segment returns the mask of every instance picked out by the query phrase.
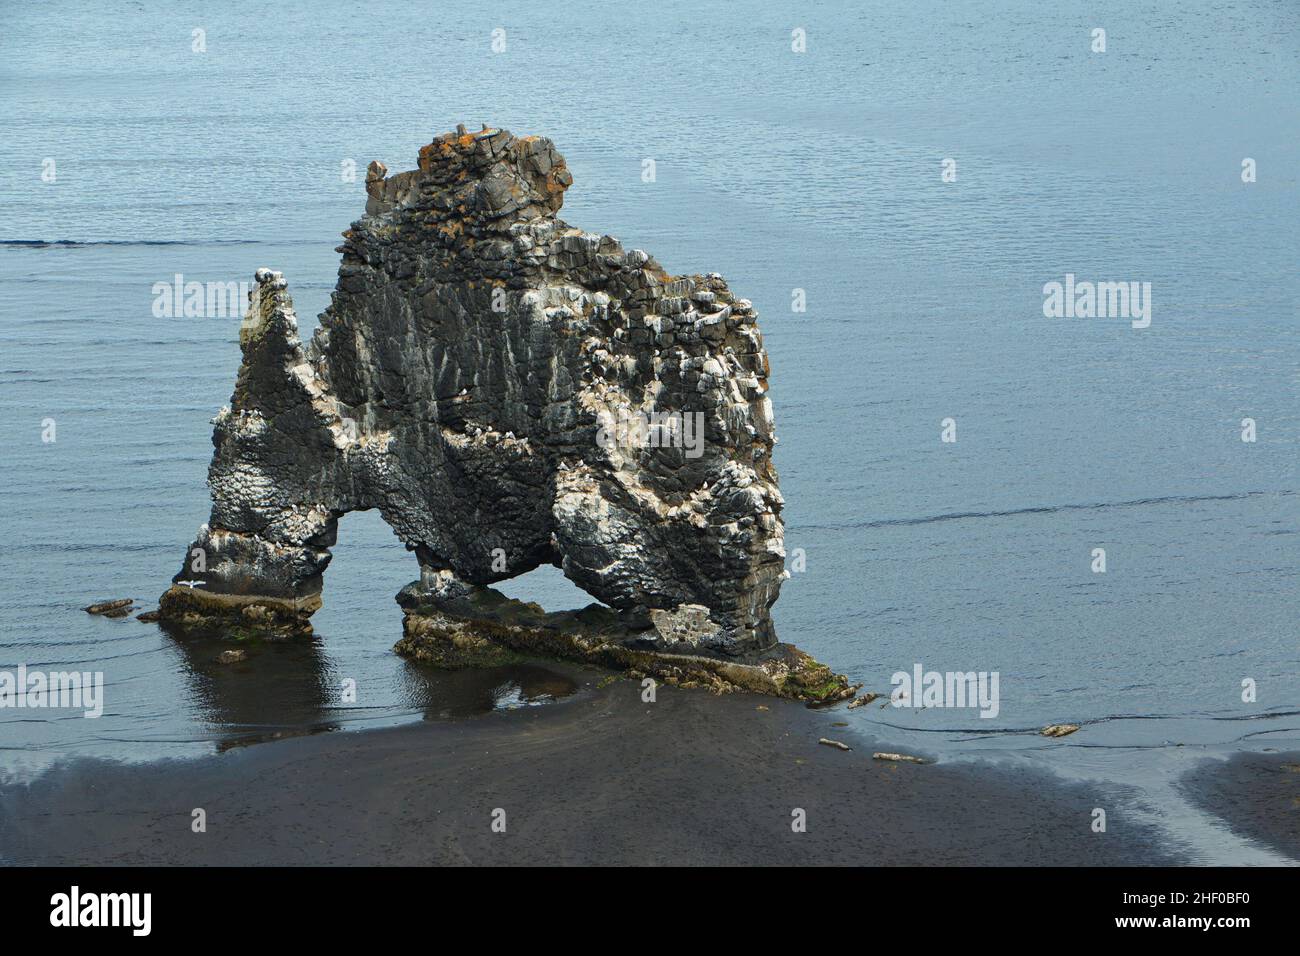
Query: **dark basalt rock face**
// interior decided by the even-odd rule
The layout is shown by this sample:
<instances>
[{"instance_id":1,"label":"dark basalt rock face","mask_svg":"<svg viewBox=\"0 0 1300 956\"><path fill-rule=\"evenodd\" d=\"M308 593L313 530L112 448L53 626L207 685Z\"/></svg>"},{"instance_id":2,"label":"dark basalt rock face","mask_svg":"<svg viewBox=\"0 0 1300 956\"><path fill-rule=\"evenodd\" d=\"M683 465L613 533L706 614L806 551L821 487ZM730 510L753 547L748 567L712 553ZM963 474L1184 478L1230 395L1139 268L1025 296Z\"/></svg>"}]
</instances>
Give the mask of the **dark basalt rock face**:
<instances>
[{"instance_id":1,"label":"dark basalt rock face","mask_svg":"<svg viewBox=\"0 0 1300 956\"><path fill-rule=\"evenodd\" d=\"M375 507L419 561L420 577L399 598L411 617L473 599L485 586L549 563L617 612L619 643L655 651L756 660L776 644L769 613L784 575L781 500L771 456L774 439L767 361L753 308L716 275L671 276L648 254L569 226L556 217L571 176L551 141L486 129L445 135L420 150L418 169L389 176L378 162L368 170L366 214L345 233L337 286L310 345L302 344L286 282L279 274L259 269L241 334L243 361L230 405L215 418L215 452L209 474L214 506L161 605L164 620L190 625L217 618L268 629L303 630L316 607L340 515ZM636 430L656 412L663 429Z\"/></svg>"}]
</instances>

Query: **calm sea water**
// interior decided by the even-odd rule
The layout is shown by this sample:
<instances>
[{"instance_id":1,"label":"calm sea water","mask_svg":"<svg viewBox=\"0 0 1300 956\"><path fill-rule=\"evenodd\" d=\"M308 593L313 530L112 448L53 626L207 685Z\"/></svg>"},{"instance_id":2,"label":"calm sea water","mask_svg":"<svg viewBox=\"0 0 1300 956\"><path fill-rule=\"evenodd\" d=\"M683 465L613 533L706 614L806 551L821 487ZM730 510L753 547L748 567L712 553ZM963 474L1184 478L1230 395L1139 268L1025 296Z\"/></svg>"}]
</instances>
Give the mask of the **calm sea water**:
<instances>
[{"instance_id":1,"label":"calm sea water","mask_svg":"<svg viewBox=\"0 0 1300 956\"><path fill-rule=\"evenodd\" d=\"M462 121L551 136L574 171L564 218L651 251L673 272L720 271L759 307L772 363L788 547L806 555L775 608L779 634L881 691L897 669L999 671L1001 712L862 708L845 717L855 728L955 755L1053 752L1072 772L1154 780L1175 743L1205 751L1294 744L1300 724L1300 505L1297 299L1300 10L1292 2L1098 4L1086 12L1042 3L829 3L799 13L786 4L658 3L592 12L580 4L404 5L387 12L338 2L295 12L244 1L193 11L154 1L98 6L52 2L14 6L0 34L0 668L102 669L109 685L102 719L58 711L0 711L0 766L7 775L83 754L135 759L198 753L269 733L465 714L554 692L546 674L434 675L392 654L401 626L394 595L417 565L374 513L344 518L312 645L267 649L242 671L212 665L213 647L179 646L151 624L90 618L78 609L96 598L132 596L151 608L208 509L209 418L229 399L239 358L236 318L154 318L154 282L248 280L259 265L284 270L306 333L334 285L337 236L363 209L363 186L340 175L346 161L411 168L419 146ZM1044 319L1042 285L1071 272L1081 279L1152 282L1153 323L1142 331L1119 319ZM554 608L587 602L556 573L538 572L506 589ZM1027 732L1065 720L1091 723L1064 747ZM1090 52L1092 28L1107 29L1107 52ZM1242 184L1242 158L1256 160L1259 181ZM942 419L956 420L957 443L940 442ZM1257 681L1258 702L1241 701L1242 679ZM1107 550L1107 573L1090 571L1096 547ZM957 182L941 181L943 159L957 160ZM1257 421L1258 441L1240 440L1245 417ZM807 52L791 52L793 29L806 30ZM805 289L807 312L792 312L792 289ZM356 703L341 699L344 678L358 682ZM641 181L643 159L656 160L656 182ZM55 419L56 442L42 442L43 420Z\"/></svg>"}]
</instances>

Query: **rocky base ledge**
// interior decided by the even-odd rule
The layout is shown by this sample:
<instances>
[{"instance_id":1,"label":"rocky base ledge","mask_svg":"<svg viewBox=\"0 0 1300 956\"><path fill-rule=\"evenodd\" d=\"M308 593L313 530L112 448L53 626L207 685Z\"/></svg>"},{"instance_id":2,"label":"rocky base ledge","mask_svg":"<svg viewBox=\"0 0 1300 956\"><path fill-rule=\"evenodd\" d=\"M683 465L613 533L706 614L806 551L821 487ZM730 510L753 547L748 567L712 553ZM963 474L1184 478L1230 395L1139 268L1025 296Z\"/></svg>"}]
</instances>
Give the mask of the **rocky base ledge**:
<instances>
[{"instance_id":1,"label":"rocky base ledge","mask_svg":"<svg viewBox=\"0 0 1300 956\"><path fill-rule=\"evenodd\" d=\"M511 599L493 588L479 587L453 597L434 597L416 582L397 595L404 612L403 636L393 649L405 658L445 669L497 666L541 657L573 661L620 672L631 678L652 677L671 686L708 689L717 694L748 691L824 705L853 698L860 687L792 645L777 643L752 661L712 655L698 644L689 605L682 613L655 615L648 626L640 626L634 617L594 603L581 610L547 612L537 604ZM257 595L230 595L175 584L161 596L159 609L170 632L220 634L231 639L281 640L311 636L310 616L320 607L319 595L290 600Z\"/></svg>"},{"instance_id":2,"label":"rocky base ledge","mask_svg":"<svg viewBox=\"0 0 1300 956\"><path fill-rule=\"evenodd\" d=\"M172 627L184 630L223 631L235 638L253 635L266 639L308 636L312 633L310 617L321 605L320 595L315 595L294 599L284 599L258 595L243 595L214 592L174 584L159 599L159 616Z\"/></svg>"},{"instance_id":3,"label":"rocky base ledge","mask_svg":"<svg viewBox=\"0 0 1300 956\"><path fill-rule=\"evenodd\" d=\"M571 660L621 672L632 678L652 677L672 686L706 688L718 694L747 691L821 704L851 699L860 687L791 645L777 643L754 661L741 661L703 654L663 650L662 627L635 629L626 616L597 604L578 611L547 612L536 604L511 599L493 589L483 587L466 596L424 604L415 589L406 589L397 597L404 610L403 636L393 650L409 659L448 669L498 665L538 656Z\"/></svg>"}]
</instances>

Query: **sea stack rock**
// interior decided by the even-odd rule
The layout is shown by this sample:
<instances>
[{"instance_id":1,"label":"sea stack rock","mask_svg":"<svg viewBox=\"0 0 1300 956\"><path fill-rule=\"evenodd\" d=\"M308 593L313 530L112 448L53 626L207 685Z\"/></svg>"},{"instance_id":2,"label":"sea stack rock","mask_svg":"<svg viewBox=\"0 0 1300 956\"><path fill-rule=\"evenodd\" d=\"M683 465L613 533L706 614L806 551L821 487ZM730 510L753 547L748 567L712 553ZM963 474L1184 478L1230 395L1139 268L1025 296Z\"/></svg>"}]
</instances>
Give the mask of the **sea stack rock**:
<instances>
[{"instance_id":1,"label":"sea stack rock","mask_svg":"<svg viewBox=\"0 0 1300 956\"><path fill-rule=\"evenodd\" d=\"M375 507L419 561L420 578L398 596L408 615L407 630L449 634L427 621L487 617L508 631L485 586L550 563L612 610L598 624L538 619L523 629L588 626L589 640L644 650L748 661L773 656L775 637L769 614L783 578L782 500L771 459L774 437L767 359L754 311L718 274L670 276L651 255L568 225L556 216L572 177L550 140L487 129L442 135L419 151L418 168L392 175L378 162L368 169L366 214L345 232L337 285L310 345L303 346L286 282L279 273L259 269L241 334L243 361L230 405L214 419L213 509L162 602L163 619L188 625L216 619L274 629L309 630L341 515Z\"/></svg>"}]
</instances>

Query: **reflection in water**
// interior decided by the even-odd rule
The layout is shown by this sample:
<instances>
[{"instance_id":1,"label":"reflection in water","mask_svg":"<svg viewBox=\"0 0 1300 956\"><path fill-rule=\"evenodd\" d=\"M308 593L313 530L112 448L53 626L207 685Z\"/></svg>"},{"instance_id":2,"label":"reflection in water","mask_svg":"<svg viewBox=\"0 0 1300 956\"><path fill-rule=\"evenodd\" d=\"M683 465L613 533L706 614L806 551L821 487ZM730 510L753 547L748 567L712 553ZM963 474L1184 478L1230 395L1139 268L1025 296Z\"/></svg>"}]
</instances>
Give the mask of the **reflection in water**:
<instances>
[{"instance_id":1,"label":"reflection in water","mask_svg":"<svg viewBox=\"0 0 1300 956\"><path fill-rule=\"evenodd\" d=\"M230 639L218 631L184 631L162 627L185 656L185 674L194 708L217 738L218 750L282 737L337 729L338 724L332 712L336 683L330 679L329 669L317 638L276 641ZM219 663L220 654L237 649L245 652L247 658L235 663Z\"/></svg>"},{"instance_id":2,"label":"reflection in water","mask_svg":"<svg viewBox=\"0 0 1300 956\"><path fill-rule=\"evenodd\" d=\"M430 720L463 718L496 710L544 704L572 695L579 688L575 681L561 672L539 664L513 664L496 667L446 671L407 661L404 676L406 697Z\"/></svg>"},{"instance_id":3,"label":"reflection in water","mask_svg":"<svg viewBox=\"0 0 1300 956\"><path fill-rule=\"evenodd\" d=\"M161 626L184 657L183 666L191 706L221 750L285 737L335 730L351 725L408 719L420 713L427 719L458 719L505 709L545 704L574 694L579 686L563 664L521 663L496 667L448 671L404 661L396 676L396 687L385 689L372 678L358 681L356 697L346 693L346 683L324 650L328 642L319 635L289 640L233 639L221 631L188 631ZM234 663L220 663L223 652L242 650L246 658Z\"/></svg>"}]
</instances>

